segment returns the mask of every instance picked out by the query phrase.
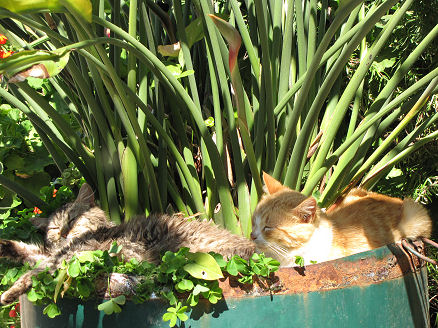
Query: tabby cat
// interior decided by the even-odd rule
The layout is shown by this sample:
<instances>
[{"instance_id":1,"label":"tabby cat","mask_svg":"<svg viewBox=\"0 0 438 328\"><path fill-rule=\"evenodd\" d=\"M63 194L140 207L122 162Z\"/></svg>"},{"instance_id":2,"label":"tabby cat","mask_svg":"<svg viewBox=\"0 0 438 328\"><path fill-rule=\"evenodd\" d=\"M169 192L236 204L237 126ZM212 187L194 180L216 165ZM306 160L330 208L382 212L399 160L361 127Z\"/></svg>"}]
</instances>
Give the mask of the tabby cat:
<instances>
[{"instance_id":1,"label":"tabby cat","mask_svg":"<svg viewBox=\"0 0 438 328\"><path fill-rule=\"evenodd\" d=\"M325 213L317 205L316 200L312 197L307 197L282 185L282 184L264 172L264 180L267 193L258 204L253 215L251 239L256 243L258 251L264 251L266 255L272 256L280 261L282 266L295 266L295 256L302 256L306 265L314 261L322 262L331 260L372 249L407 238L413 239L430 236L432 227L431 220L425 208L410 199L403 200L359 189L354 189L339 202Z\"/></svg>"},{"instance_id":2,"label":"tabby cat","mask_svg":"<svg viewBox=\"0 0 438 328\"><path fill-rule=\"evenodd\" d=\"M34 218L30 221L45 234L43 245L28 244L23 242L4 240L0 240L0 257L6 257L21 262L27 262L32 266L41 261L38 267L28 272L18 279L11 288L3 293L0 300L4 304L11 303L30 288L32 284L31 278L48 267L51 273L59 267L63 260L69 260L77 252L100 249L108 250L114 242L122 246L121 254L126 259L134 258L140 261L159 262L163 252L168 250L175 252L182 247L189 247L191 252L208 252L213 251L228 257L236 254L244 258L248 258L255 252L255 244L247 239L233 234L216 226L210 222L195 220L189 221L178 215L152 215L147 218L141 216L119 225L115 225L107 219L103 210L95 206L93 193L89 185L83 184L76 200L62 207L48 218Z\"/></svg>"}]
</instances>

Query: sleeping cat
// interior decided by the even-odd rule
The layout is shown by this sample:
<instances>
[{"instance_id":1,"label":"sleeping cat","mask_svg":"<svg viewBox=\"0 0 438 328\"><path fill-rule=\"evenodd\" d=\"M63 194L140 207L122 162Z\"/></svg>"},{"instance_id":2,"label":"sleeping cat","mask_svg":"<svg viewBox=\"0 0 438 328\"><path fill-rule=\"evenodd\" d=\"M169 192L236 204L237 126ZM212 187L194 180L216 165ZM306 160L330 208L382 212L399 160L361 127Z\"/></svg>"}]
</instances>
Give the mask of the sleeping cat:
<instances>
[{"instance_id":1,"label":"sleeping cat","mask_svg":"<svg viewBox=\"0 0 438 328\"><path fill-rule=\"evenodd\" d=\"M313 197L307 197L282 185L282 184L264 172L264 180L267 192L257 206L253 216L251 238L256 243L258 251L262 251L280 261L282 266L295 266L295 256L302 256L306 265L311 261L322 262L331 260L380 247L390 243L397 242L404 238L415 239L419 237L430 237L432 226L431 220L425 208L410 199L403 200L359 189L355 189L349 193L339 202L325 213L318 208L316 201Z\"/></svg>"},{"instance_id":2,"label":"sleeping cat","mask_svg":"<svg viewBox=\"0 0 438 328\"><path fill-rule=\"evenodd\" d=\"M255 252L255 244L243 237L238 236L216 226L210 222L197 220L189 221L178 215L152 215L146 218L141 216L117 226L106 218L104 211L94 205L94 198L92 189L86 183L80 189L77 199L73 202L63 206L48 218L34 218L30 221L45 234L43 245L28 244L23 242L4 240L0 240L0 257L6 257L21 262L27 262L32 266L41 261L37 268L26 273L15 282L13 286L1 295L1 303L6 304L11 303L32 286L32 277L48 267L50 272L54 272L61 264L63 260L69 260L77 252L100 249L108 250L114 241L122 246L121 254L127 260L134 258L140 261L159 262L163 253L168 250L175 252L182 247L189 247L191 252L208 252L213 251L226 257L230 257L236 254L244 258L248 258Z\"/></svg>"}]
</instances>

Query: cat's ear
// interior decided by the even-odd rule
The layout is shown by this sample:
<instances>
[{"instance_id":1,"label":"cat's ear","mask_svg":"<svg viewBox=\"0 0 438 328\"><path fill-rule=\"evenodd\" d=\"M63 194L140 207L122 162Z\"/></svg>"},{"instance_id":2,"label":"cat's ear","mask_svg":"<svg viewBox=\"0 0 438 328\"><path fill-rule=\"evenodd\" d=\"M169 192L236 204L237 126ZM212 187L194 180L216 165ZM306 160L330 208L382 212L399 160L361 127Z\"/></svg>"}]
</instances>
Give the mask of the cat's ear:
<instances>
[{"instance_id":1,"label":"cat's ear","mask_svg":"<svg viewBox=\"0 0 438 328\"><path fill-rule=\"evenodd\" d=\"M81 187L79 191L78 195L75 201L75 202L82 203L89 205L91 207L95 206L95 202L94 193L90 185L86 183L84 183Z\"/></svg>"},{"instance_id":2,"label":"cat's ear","mask_svg":"<svg viewBox=\"0 0 438 328\"><path fill-rule=\"evenodd\" d=\"M268 194L274 194L279 191L286 189L287 189L281 182L275 179L271 176L265 172L263 172L263 178L266 190Z\"/></svg>"},{"instance_id":3,"label":"cat's ear","mask_svg":"<svg viewBox=\"0 0 438 328\"><path fill-rule=\"evenodd\" d=\"M316 214L317 204L315 198L311 197L308 197L298 205L295 209L296 213L295 214L302 219L303 222L309 223L313 222L314 219Z\"/></svg>"}]
</instances>

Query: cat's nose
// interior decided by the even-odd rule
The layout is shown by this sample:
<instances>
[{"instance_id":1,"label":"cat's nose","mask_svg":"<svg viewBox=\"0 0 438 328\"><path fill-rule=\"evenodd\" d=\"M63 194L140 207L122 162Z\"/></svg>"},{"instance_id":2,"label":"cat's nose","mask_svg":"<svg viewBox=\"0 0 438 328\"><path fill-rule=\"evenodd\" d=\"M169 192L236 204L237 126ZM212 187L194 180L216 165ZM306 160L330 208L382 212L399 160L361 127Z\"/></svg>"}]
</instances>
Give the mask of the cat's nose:
<instances>
[{"instance_id":1,"label":"cat's nose","mask_svg":"<svg viewBox=\"0 0 438 328\"><path fill-rule=\"evenodd\" d=\"M253 240L257 239L257 237L255 233L253 232L251 232L250 236L251 240Z\"/></svg>"}]
</instances>

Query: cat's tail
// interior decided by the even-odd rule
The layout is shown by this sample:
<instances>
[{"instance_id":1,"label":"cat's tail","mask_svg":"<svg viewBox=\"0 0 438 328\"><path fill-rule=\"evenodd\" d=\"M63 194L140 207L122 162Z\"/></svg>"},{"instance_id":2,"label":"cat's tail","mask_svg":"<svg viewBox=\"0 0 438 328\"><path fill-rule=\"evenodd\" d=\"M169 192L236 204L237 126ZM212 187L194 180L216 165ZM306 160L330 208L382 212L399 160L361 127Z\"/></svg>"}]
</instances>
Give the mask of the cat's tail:
<instances>
[{"instance_id":1,"label":"cat's tail","mask_svg":"<svg viewBox=\"0 0 438 328\"><path fill-rule=\"evenodd\" d=\"M403 235L402 237L413 239L420 237L430 237L432 230L432 222L428 213L426 209L420 204L409 198L403 200L402 220L400 221L399 228Z\"/></svg>"}]
</instances>

